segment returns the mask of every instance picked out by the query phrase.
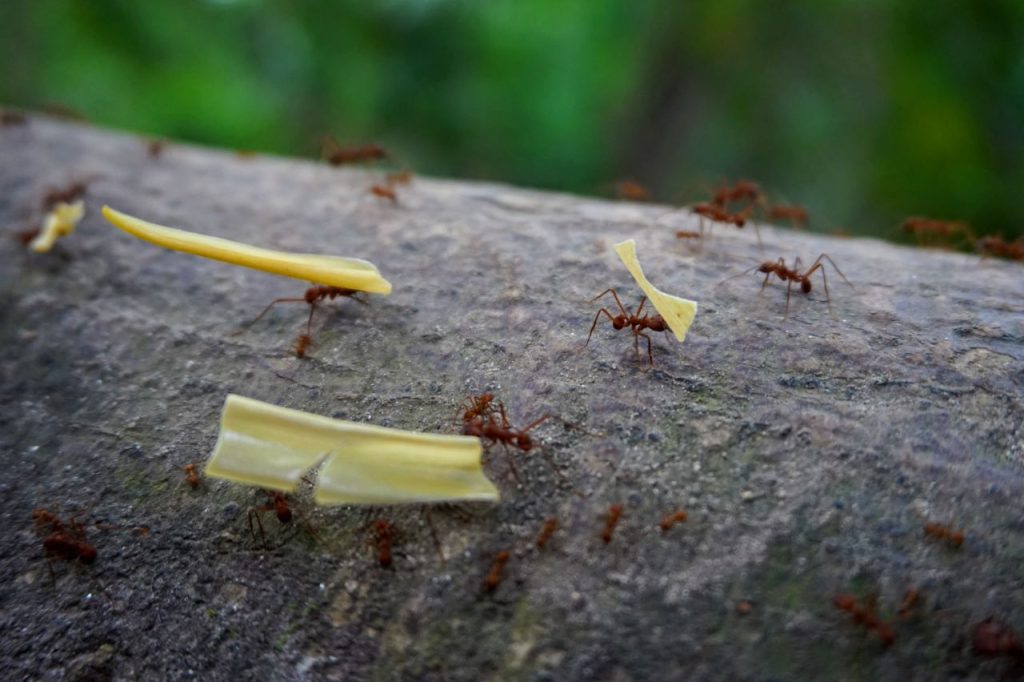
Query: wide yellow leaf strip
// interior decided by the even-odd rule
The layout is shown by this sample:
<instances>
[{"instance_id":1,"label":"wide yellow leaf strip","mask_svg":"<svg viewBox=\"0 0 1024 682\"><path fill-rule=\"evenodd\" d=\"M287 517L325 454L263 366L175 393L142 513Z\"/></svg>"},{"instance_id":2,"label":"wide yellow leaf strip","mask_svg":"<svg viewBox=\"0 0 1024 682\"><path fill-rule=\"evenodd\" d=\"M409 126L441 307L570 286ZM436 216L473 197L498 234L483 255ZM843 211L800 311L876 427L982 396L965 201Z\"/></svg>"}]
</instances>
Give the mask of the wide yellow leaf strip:
<instances>
[{"instance_id":1,"label":"wide yellow leaf strip","mask_svg":"<svg viewBox=\"0 0 1024 682\"><path fill-rule=\"evenodd\" d=\"M138 238L162 247L271 273L335 287L381 294L391 293L391 284L381 276L376 266L365 260L315 254L299 254L272 250L156 224L117 211L105 205L102 209L102 215L116 227Z\"/></svg>"},{"instance_id":2,"label":"wide yellow leaf strip","mask_svg":"<svg viewBox=\"0 0 1024 682\"><path fill-rule=\"evenodd\" d=\"M659 315L664 319L679 342L683 342L697 312L697 302L662 292L648 281L637 258L635 240L629 239L613 246L616 252Z\"/></svg>"},{"instance_id":3,"label":"wide yellow leaf strip","mask_svg":"<svg viewBox=\"0 0 1024 682\"><path fill-rule=\"evenodd\" d=\"M293 491L304 474L322 462L314 495L317 505L356 504L391 504L478 500L497 501L500 493L484 474L481 463L482 447L478 438L412 432L329 418L273 405L230 393L223 408L219 439L205 469L206 475L270 489Z\"/></svg>"}]
</instances>

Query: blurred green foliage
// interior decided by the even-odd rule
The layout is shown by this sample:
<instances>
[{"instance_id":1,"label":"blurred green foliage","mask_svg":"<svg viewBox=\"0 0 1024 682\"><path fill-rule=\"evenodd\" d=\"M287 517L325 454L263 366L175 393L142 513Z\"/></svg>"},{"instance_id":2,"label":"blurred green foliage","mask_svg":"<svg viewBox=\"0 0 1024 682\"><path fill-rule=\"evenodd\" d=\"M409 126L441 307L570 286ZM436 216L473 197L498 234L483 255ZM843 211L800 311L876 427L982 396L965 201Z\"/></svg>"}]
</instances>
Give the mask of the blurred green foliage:
<instances>
[{"instance_id":1,"label":"blurred green foliage","mask_svg":"<svg viewBox=\"0 0 1024 682\"><path fill-rule=\"evenodd\" d=\"M419 173L495 180L582 193L609 193L613 180L630 177L650 187L661 201L693 201L723 179L755 178L780 201L799 202L810 208L813 228L898 237L897 225L909 214L969 220L979 233L1024 234L1021 194L1024 184L1024 3L1019 0L819 0L728 0L696 2L677 0L308 0L160 1L114 0L7 0L0 5L0 102L33 109L55 102L80 111L95 123L219 146L316 157L320 135L332 131L343 143L379 142Z\"/></svg>"}]
</instances>

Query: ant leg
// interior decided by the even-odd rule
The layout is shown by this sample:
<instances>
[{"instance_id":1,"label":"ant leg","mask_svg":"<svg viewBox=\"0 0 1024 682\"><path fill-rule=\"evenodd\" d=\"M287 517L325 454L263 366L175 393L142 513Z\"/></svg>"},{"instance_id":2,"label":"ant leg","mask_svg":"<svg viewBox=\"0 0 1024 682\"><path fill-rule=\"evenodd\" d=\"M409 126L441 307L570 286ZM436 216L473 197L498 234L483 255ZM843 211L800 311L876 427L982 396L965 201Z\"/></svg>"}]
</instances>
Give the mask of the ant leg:
<instances>
[{"instance_id":1,"label":"ant leg","mask_svg":"<svg viewBox=\"0 0 1024 682\"><path fill-rule=\"evenodd\" d=\"M264 549L268 549L269 548L266 541L265 534L260 516L261 512L268 509L264 508L253 508L249 510L248 517L250 531L255 543L256 537L252 520L255 516L260 531L261 543Z\"/></svg>"},{"instance_id":2,"label":"ant leg","mask_svg":"<svg viewBox=\"0 0 1024 682\"><path fill-rule=\"evenodd\" d=\"M311 334L311 327L312 321L316 308L316 301L310 303L310 311L309 316L307 322L307 330L306 332L307 336Z\"/></svg>"},{"instance_id":3,"label":"ant leg","mask_svg":"<svg viewBox=\"0 0 1024 682\"><path fill-rule=\"evenodd\" d=\"M825 269L823 265L819 261L815 267L810 270L807 276L809 277L811 272L812 272L816 269L820 269L823 278L825 294L830 314L831 316L833 313L831 306L830 294L827 281L827 277Z\"/></svg>"},{"instance_id":4,"label":"ant leg","mask_svg":"<svg viewBox=\"0 0 1024 682\"><path fill-rule=\"evenodd\" d=\"M787 291L787 295L784 319L788 318L788 312L790 304L791 291L793 282L792 278L788 282Z\"/></svg>"},{"instance_id":5,"label":"ant leg","mask_svg":"<svg viewBox=\"0 0 1024 682\"><path fill-rule=\"evenodd\" d=\"M652 348L652 341L649 335L642 332L638 332L637 337L643 336L647 343L650 367L654 367Z\"/></svg>"},{"instance_id":6,"label":"ant leg","mask_svg":"<svg viewBox=\"0 0 1024 682\"><path fill-rule=\"evenodd\" d=\"M514 463L514 458L507 445L503 442L502 444L505 452L507 468L512 475L518 485L521 486L522 482Z\"/></svg>"},{"instance_id":7,"label":"ant leg","mask_svg":"<svg viewBox=\"0 0 1024 682\"><path fill-rule=\"evenodd\" d=\"M642 297L639 305L635 313L635 317L639 317L646 302L647 298L645 295L644 297Z\"/></svg>"},{"instance_id":8,"label":"ant leg","mask_svg":"<svg viewBox=\"0 0 1024 682\"><path fill-rule=\"evenodd\" d=\"M446 559L443 552L443 548L438 537L436 529L432 519L431 511L429 506L425 506L424 509L426 521L441 562L442 567L446 565Z\"/></svg>"},{"instance_id":9,"label":"ant leg","mask_svg":"<svg viewBox=\"0 0 1024 682\"><path fill-rule=\"evenodd\" d=\"M759 229L759 226L757 222L753 222L753 224L758 241L759 245L759 249L763 252L764 249L762 240Z\"/></svg>"},{"instance_id":10,"label":"ant leg","mask_svg":"<svg viewBox=\"0 0 1024 682\"><path fill-rule=\"evenodd\" d=\"M541 417L530 424L520 431L523 433L526 433L542 423L553 415L546 414Z\"/></svg>"},{"instance_id":11,"label":"ant leg","mask_svg":"<svg viewBox=\"0 0 1024 682\"><path fill-rule=\"evenodd\" d=\"M511 426L506 413L503 403L499 403L499 409L500 415L502 419L502 427L506 430L510 430Z\"/></svg>"},{"instance_id":12,"label":"ant leg","mask_svg":"<svg viewBox=\"0 0 1024 682\"><path fill-rule=\"evenodd\" d=\"M604 313L608 318L614 325L614 319L606 308L601 308L595 316L587 341L584 346L588 345L596 326L601 313Z\"/></svg>"},{"instance_id":13,"label":"ant leg","mask_svg":"<svg viewBox=\"0 0 1024 682\"><path fill-rule=\"evenodd\" d=\"M306 302L306 298L280 298L273 301L255 318L251 321L243 325L243 327L232 334L232 335L236 335L240 334L264 317L275 304L286 302Z\"/></svg>"},{"instance_id":14,"label":"ant leg","mask_svg":"<svg viewBox=\"0 0 1024 682\"><path fill-rule=\"evenodd\" d=\"M845 276L842 272L836 265L834 261L826 254L822 253L818 258L816 262L819 262L823 258L828 260L828 261L836 271L842 278L851 288L855 288L849 280Z\"/></svg>"},{"instance_id":15,"label":"ant leg","mask_svg":"<svg viewBox=\"0 0 1024 682\"><path fill-rule=\"evenodd\" d=\"M304 513L297 509L292 510L297 514L305 527L307 532L312 536L315 542L322 543L321 538L316 530L310 522Z\"/></svg>"},{"instance_id":16,"label":"ant leg","mask_svg":"<svg viewBox=\"0 0 1024 682\"><path fill-rule=\"evenodd\" d=\"M630 314L621 300L618 300L618 294L613 287L609 287L589 301L592 303L606 294L610 291L615 300L618 305L618 309L629 318ZM610 313L607 317L611 318Z\"/></svg>"}]
</instances>

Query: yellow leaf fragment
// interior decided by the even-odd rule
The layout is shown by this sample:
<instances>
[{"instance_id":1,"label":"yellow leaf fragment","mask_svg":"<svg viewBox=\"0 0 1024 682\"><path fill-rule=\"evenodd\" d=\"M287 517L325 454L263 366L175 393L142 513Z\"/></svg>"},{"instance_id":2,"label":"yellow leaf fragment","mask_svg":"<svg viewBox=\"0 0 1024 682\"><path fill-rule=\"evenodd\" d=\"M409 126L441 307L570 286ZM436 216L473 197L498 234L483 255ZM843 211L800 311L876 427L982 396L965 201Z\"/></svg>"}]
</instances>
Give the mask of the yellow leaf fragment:
<instances>
[{"instance_id":1,"label":"yellow leaf fragment","mask_svg":"<svg viewBox=\"0 0 1024 682\"><path fill-rule=\"evenodd\" d=\"M481 461L482 447L478 438L412 432L329 418L273 405L229 393L223 409L219 439L205 469L206 475L271 489L293 491L305 473L323 461L314 495L317 504L392 504L479 500L498 501L499 492L483 472Z\"/></svg>"},{"instance_id":2,"label":"yellow leaf fragment","mask_svg":"<svg viewBox=\"0 0 1024 682\"><path fill-rule=\"evenodd\" d=\"M668 294L661 291L651 284L645 276L637 258L635 240L629 239L613 246L615 250L627 268L658 313L664 319L679 342L683 342L697 312L697 302Z\"/></svg>"},{"instance_id":3,"label":"yellow leaf fragment","mask_svg":"<svg viewBox=\"0 0 1024 682\"><path fill-rule=\"evenodd\" d=\"M27 246L36 253L42 253L50 251L58 238L71 234L84 214L84 202L80 200L70 203L59 202L46 216L39 234Z\"/></svg>"},{"instance_id":4,"label":"yellow leaf fragment","mask_svg":"<svg viewBox=\"0 0 1024 682\"><path fill-rule=\"evenodd\" d=\"M271 273L335 287L388 295L391 291L391 284L381 276L376 266L366 260L314 254L298 254L261 248L224 239L155 224L117 211L105 205L102 209L103 216L115 226L136 237L162 247Z\"/></svg>"}]
</instances>

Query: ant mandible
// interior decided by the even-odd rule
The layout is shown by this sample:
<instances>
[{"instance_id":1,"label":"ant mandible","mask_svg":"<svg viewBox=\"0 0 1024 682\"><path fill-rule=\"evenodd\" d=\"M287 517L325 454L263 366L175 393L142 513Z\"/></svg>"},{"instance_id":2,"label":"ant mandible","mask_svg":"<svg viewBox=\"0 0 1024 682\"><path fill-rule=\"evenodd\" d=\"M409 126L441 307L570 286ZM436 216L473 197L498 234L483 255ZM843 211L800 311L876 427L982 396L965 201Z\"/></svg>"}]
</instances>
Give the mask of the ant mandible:
<instances>
[{"instance_id":1,"label":"ant mandible","mask_svg":"<svg viewBox=\"0 0 1024 682\"><path fill-rule=\"evenodd\" d=\"M832 313L830 294L823 259L827 260L848 286L855 288L827 254L822 253L804 273L800 271L802 264L799 257L795 260L793 268L787 267L784 259L780 257L777 261L766 261L740 274L739 276L755 271L766 274L760 291L763 291L771 275L777 276L780 280L788 283L785 316L788 317L791 293L793 283L799 284L801 291L807 296L812 290L812 283L810 277L816 272L820 270L822 274L826 296L830 314Z\"/></svg>"},{"instance_id":2,"label":"ant mandible","mask_svg":"<svg viewBox=\"0 0 1024 682\"><path fill-rule=\"evenodd\" d=\"M635 314L629 312L622 303L614 288L608 288L590 301L595 301L607 294L611 293L620 309L620 314L614 316L605 308L601 308L595 315L585 346L588 345L601 314L605 315L611 322L615 330L620 330L629 327L634 336L634 345L637 358L641 363L639 349L639 337L645 338L647 343L650 367L654 367L651 339L644 331L646 329L656 332L668 331L668 326L664 319L658 314L653 315L647 314L641 316L646 300L646 296L642 298Z\"/></svg>"}]
</instances>

